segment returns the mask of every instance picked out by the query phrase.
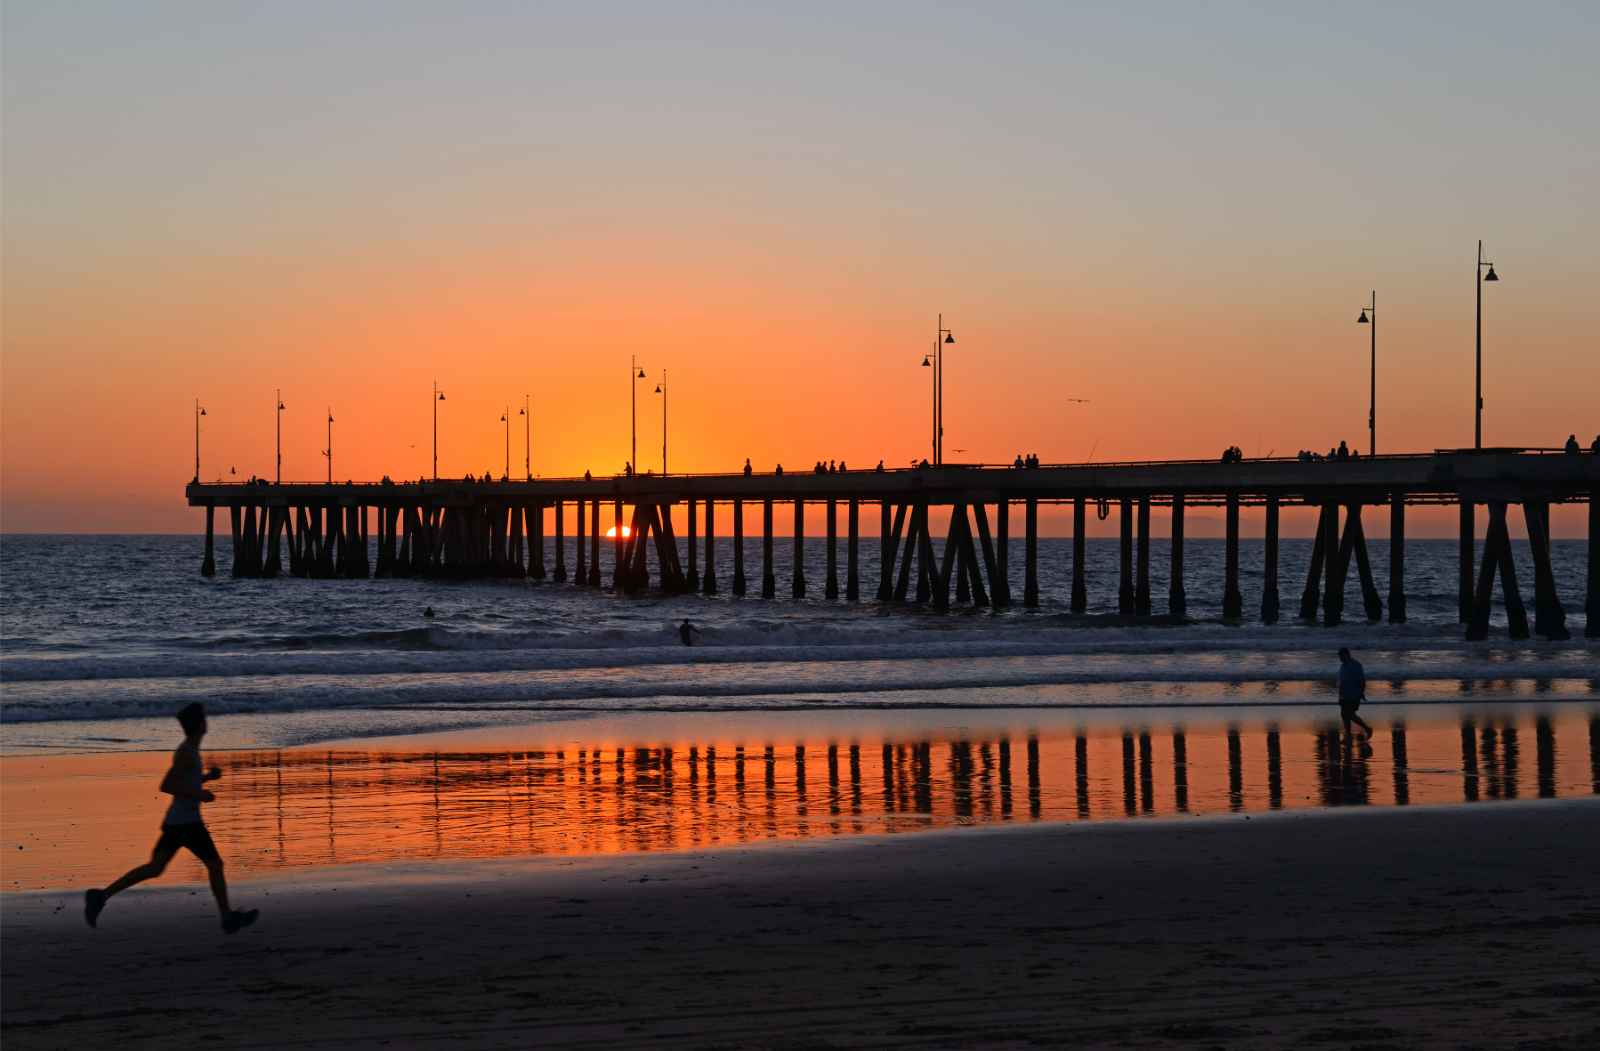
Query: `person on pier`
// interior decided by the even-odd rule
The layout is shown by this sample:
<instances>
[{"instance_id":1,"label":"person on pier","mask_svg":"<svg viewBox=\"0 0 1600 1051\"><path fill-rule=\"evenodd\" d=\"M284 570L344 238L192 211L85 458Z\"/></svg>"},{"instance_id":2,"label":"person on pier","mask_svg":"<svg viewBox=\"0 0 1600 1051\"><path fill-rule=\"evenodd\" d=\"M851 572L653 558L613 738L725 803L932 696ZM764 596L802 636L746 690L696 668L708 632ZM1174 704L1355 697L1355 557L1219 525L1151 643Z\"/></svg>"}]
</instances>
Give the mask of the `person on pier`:
<instances>
[{"instance_id":1,"label":"person on pier","mask_svg":"<svg viewBox=\"0 0 1600 1051\"><path fill-rule=\"evenodd\" d=\"M219 767L204 770L199 746L208 728L204 706L196 701L179 711L176 716L186 736L174 753L172 764L159 789L172 797L149 862L131 870L104 889L92 888L85 893L85 919L92 929L110 898L124 890L162 874L179 849L188 849L204 864L220 915L222 930L229 935L254 923L259 910L235 910L230 906L223 861L203 820L200 807L215 800L213 793L202 786L222 777Z\"/></svg>"},{"instance_id":2,"label":"person on pier","mask_svg":"<svg viewBox=\"0 0 1600 1051\"><path fill-rule=\"evenodd\" d=\"M1569 455L1575 455L1580 453L1581 449L1574 433L1569 435L1564 447L1564 452ZM1600 441L1599 437L1596 441Z\"/></svg>"},{"instance_id":3,"label":"person on pier","mask_svg":"<svg viewBox=\"0 0 1600 1051\"><path fill-rule=\"evenodd\" d=\"M750 458L748 456L744 463L743 470L743 474L746 478L752 476L753 470Z\"/></svg>"}]
</instances>

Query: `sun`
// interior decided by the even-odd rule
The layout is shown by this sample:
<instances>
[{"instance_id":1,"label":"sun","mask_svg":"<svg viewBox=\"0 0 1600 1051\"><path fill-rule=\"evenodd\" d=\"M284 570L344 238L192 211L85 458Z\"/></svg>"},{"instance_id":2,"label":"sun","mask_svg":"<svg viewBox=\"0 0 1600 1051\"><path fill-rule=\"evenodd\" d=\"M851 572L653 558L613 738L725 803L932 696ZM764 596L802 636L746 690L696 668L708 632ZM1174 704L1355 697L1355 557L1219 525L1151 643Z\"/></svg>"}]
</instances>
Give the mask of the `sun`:
<instances>
[{"instance_id":1,"label":"sun","mask_svg":"<svg viewBox=\"0 0 1600 1051\"><path fill-rule=\"evenodd\" d=\"M605 537L615 539L618 535L618 526L613 526L605 533ZM621 532L621 536L625 539L631 537L631 528L626 525L620 526Z\"/></svg>"}]
</instances>

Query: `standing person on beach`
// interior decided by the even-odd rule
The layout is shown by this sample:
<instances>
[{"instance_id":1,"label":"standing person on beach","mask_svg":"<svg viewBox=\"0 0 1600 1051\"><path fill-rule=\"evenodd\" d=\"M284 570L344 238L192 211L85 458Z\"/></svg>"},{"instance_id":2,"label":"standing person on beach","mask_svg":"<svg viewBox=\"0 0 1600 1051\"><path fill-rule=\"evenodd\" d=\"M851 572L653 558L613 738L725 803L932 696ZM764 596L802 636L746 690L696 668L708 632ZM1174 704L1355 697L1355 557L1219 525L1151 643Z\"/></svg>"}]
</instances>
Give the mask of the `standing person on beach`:
<instances>
[{"instance_id":1,"label":"standing person on beach","mask_svg":"<svg viewBox=\"0 0 1600 1051\"><path fill-rule=\"evenodd\" d=\"M696 627L686 618L678 628L680 637L684 646L693 646L693 636L701 633L699 628Z\"/></svg>"},{"instance_id":2,"label":"standing person on beach","mask_svg":"<svg viewBox=\"0 0 1600 1051\"><path fill-rule=\"evenodd\" d=\"M259 910L235 910L230 907L223 862L201 816L200 805L214 801L214 794L202 786L206 782L218 780L222 775L220 768L203 769L199 746L208 728L204 706L196 701L179 711L176 716L186 737L174 752L172 764L159 789L173 797L149 862L131 870L104 889L89 889L85 895L85 920L95 928L98 918L110 897L138 883L160 876L180 848L186 848L205 864L225 934L231 934L255 922Z\"/></svg>"},{"instance_id":3,"label":"standing person on beach","mask_svg":"<svg viewBox=\"0 0 1600 1051\"><path fill-rule=\"evenodd\" d=\"M1341 647L1337 653L1341 662L1338 677L1338 688L1341 717L1346 740L1350 738L1352 721L1360 726L1369 740L1373 735L1373 730L1357 713L1364 696L1366 682L1363 667L1360 662L1354 659L1349 648Z\"/></svg>"}]
</instances>

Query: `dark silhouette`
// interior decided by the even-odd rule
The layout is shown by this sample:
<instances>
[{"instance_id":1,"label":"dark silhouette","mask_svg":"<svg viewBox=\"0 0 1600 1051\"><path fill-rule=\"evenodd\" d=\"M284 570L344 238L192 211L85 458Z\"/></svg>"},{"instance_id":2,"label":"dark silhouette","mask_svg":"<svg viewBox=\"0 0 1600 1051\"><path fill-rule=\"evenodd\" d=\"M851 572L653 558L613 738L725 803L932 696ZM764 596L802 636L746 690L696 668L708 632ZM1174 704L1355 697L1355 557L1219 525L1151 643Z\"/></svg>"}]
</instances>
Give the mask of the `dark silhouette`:
<instances>
[{"instance_id":1,"label":"dark silhouette","mask_svg":"<svg viewBox=\"0 0 1600 1051\"><path fill-rule=\"evenodd\" d=\"M1564 448L1565 454L1574 455L1581 453L1581 448L1574 434L1569 434L1569 438L1566 441Z\"/></svg>"},{"instance_id":2,"label":"dark silhouette","mask_svg":"<svg viewBox=\"0 0 1600 1051\"><path fill-rule=\"evenodd\" d=\"M435 617L435 612L431 605L426 607L423 613L423 617L431 619Z\"/></svg>"},{"instance_id":3,"label":"dark silhouette","mask_svg":"<svg viewBox=\"0 0 1600 1051\"><path fill-rule=\"evenodd\" d=\"M1341 663L1338 675L1338 690L1341 718L1346 738L1350 737L1352 721L1360 726L1369 740L1373 735L1373 730L1357 713L1364 696L1366 681L1362 665L1354 659L1349 649L1343 647L1337 652Z\"/></svg>"},{"instance_id":4,"label":"dark silhouette","mask_svg":"<svg viewBox=\"0 0 1600 1051\"><path fill-rule=\"evenodd\" d=\"M685 619L681 624L678 629L680 637L684 646L693 646L693 637L701 633L700 629L696 628L689 620Z\"/></svg>"},{"instance_id":5,"label":"dark silhouette","mask_svg":"<svg viewBox=\"0 0 1600 1051\"><path fill-rule=\"evenodd\" d=\"M1600 435L1597 435L1591 444L1590 451L1595 454L1600 455Z\"/></svg>"},{"instance_id":6,"label":"dark silhouette","mask_svg":"<svg viewBox=\"0 0 1600 1051\"><path fill-rule=\"evenodd\" d=\"M149 862L134 868L104 889L92 888L85 893L85 918L90 927L96 927L98 918L110 898L135 884L160 876L180 848L186 848L205 864L225 934L231 934L255 922L259 910L233 910L229 902L223 862L201 816L200 805L214 801L213 793L203 788L204 783L220 779L223 773L216 766L204 771L199 746L208 728L203 705L197 702L184 707L176 716L185 734L184 740L174 752L172 764L159 789L173 797Z\"/></svg>"},{"instance_id":7,"label":"dark silhouette","mask_svg":"<svg viewBox=\"0 0 1600 1051\"><path fill-rule=\"evenodd\" d=\"M775 476L780 477L783 475L783 468L780 462L775 468Z\"/></svg>"},{"instance_id":8,"label":"dark silhouette","mask_svg":"<svg viewBox=\"0 0 1600 1051\"><path fill-rule=\"evenodd\" d=\"M591 481L592 479L590 470L586 469L584 475L584 481Z\"/></svg>"},{"instance_id":9,"label":"dark silhouette","mask_svg":"<svg viewBox=\"0 0 1600 1051\"><path fill-rule=\"evenodd\" d=\"M634 470L631 462L625 462L624 476L630 478L634 475Z\"/></svg>"},{"instance_id":10,"label":"dark silhouette","mask_svg":"<svg viewBox=\"0 0 1600 1051\"><path fill-rule=\"evenodd\" d=\"M1022 455L1018 452L1012 466L1017 469L1022 469L1025 465Z\"/></svg>"},{"instance_id":11,"label":"dark silhouette","mask_svg":"<svg viewBox=\"0 0 1600 1051\"><path fill-rule=\"evenodd\" d=\"M752 465L750 459L747 457L744 464L743 473L745 477L750 477L753 472Z\"/></svg>"},{"instance_id":12,"label":"dark silhouette","mask_svg":"<svg viewBox=\"0 0 1600 1051\"><path fill-rule=\"evenodd\" d=\"M881 458L877 463L875 470L876 473L883 473L885 470L884 462ZM1600 437L1597 437L1596 441L1597 443L1597 447L1600 447Z\"/></svg>"},{"instance_id":13,"label":"dark silhouette","mask_svg":"<svg viewBox=\"0 0 1600 1051\"><path fill-rule=\"evenodd\" d=\"M1341 461L1347 461L1350 457L1350 452L1345 441L1341 440L1338 445L1336 454L1336 458Z\"/></svg>"},{"instance_id":14,"label":"dark silhouette","mask_svg":"<svg viewBox=\"0 0 1600 1051\"><path fill-rule=\"evenodd\" d=\"M845 473L847 469L845 461L840 460L837 469L838 473Z\"/></svg>"}]
</instances>

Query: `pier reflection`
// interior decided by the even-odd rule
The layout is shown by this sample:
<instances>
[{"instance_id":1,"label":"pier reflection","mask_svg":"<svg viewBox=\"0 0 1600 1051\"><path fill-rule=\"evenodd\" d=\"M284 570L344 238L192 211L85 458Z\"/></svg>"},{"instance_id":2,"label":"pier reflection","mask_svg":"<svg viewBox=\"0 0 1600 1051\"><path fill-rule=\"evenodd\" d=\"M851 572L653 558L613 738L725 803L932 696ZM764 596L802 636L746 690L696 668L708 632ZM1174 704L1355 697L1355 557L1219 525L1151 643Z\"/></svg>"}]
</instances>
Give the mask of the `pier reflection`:
<instances>
[{"instance_id":1,"label":"pier reflection","mask_svg":"<svg viewBox=\"0 0 1600 1051\"><path fill-rule=\"evenodd\" d=\"M1600 795L1600 717L1578 710L1461 718L1457 722L1376 721L1373 742L1347 742L1334 724L1132 725L1122 729L941 735L908 740L846 739L599 744L495 751L298 750L209 754L225 772L226 804L212 811L212 827L238 875L286 867L426 858L572 855L703 848L777 840L1012 822L1105 820L1320 807L1397 806ZM148 814L130 811L126 825L103 826L93 847L96 858L148 849ZM36 863L41 873L75 869L76 863L31 852L8 858L7 889L27 888ZM1522 741L1533 739L1535 762L1522 763ZM129 785L149 789L143 771Z\"/></svg>"}]
</instances>

